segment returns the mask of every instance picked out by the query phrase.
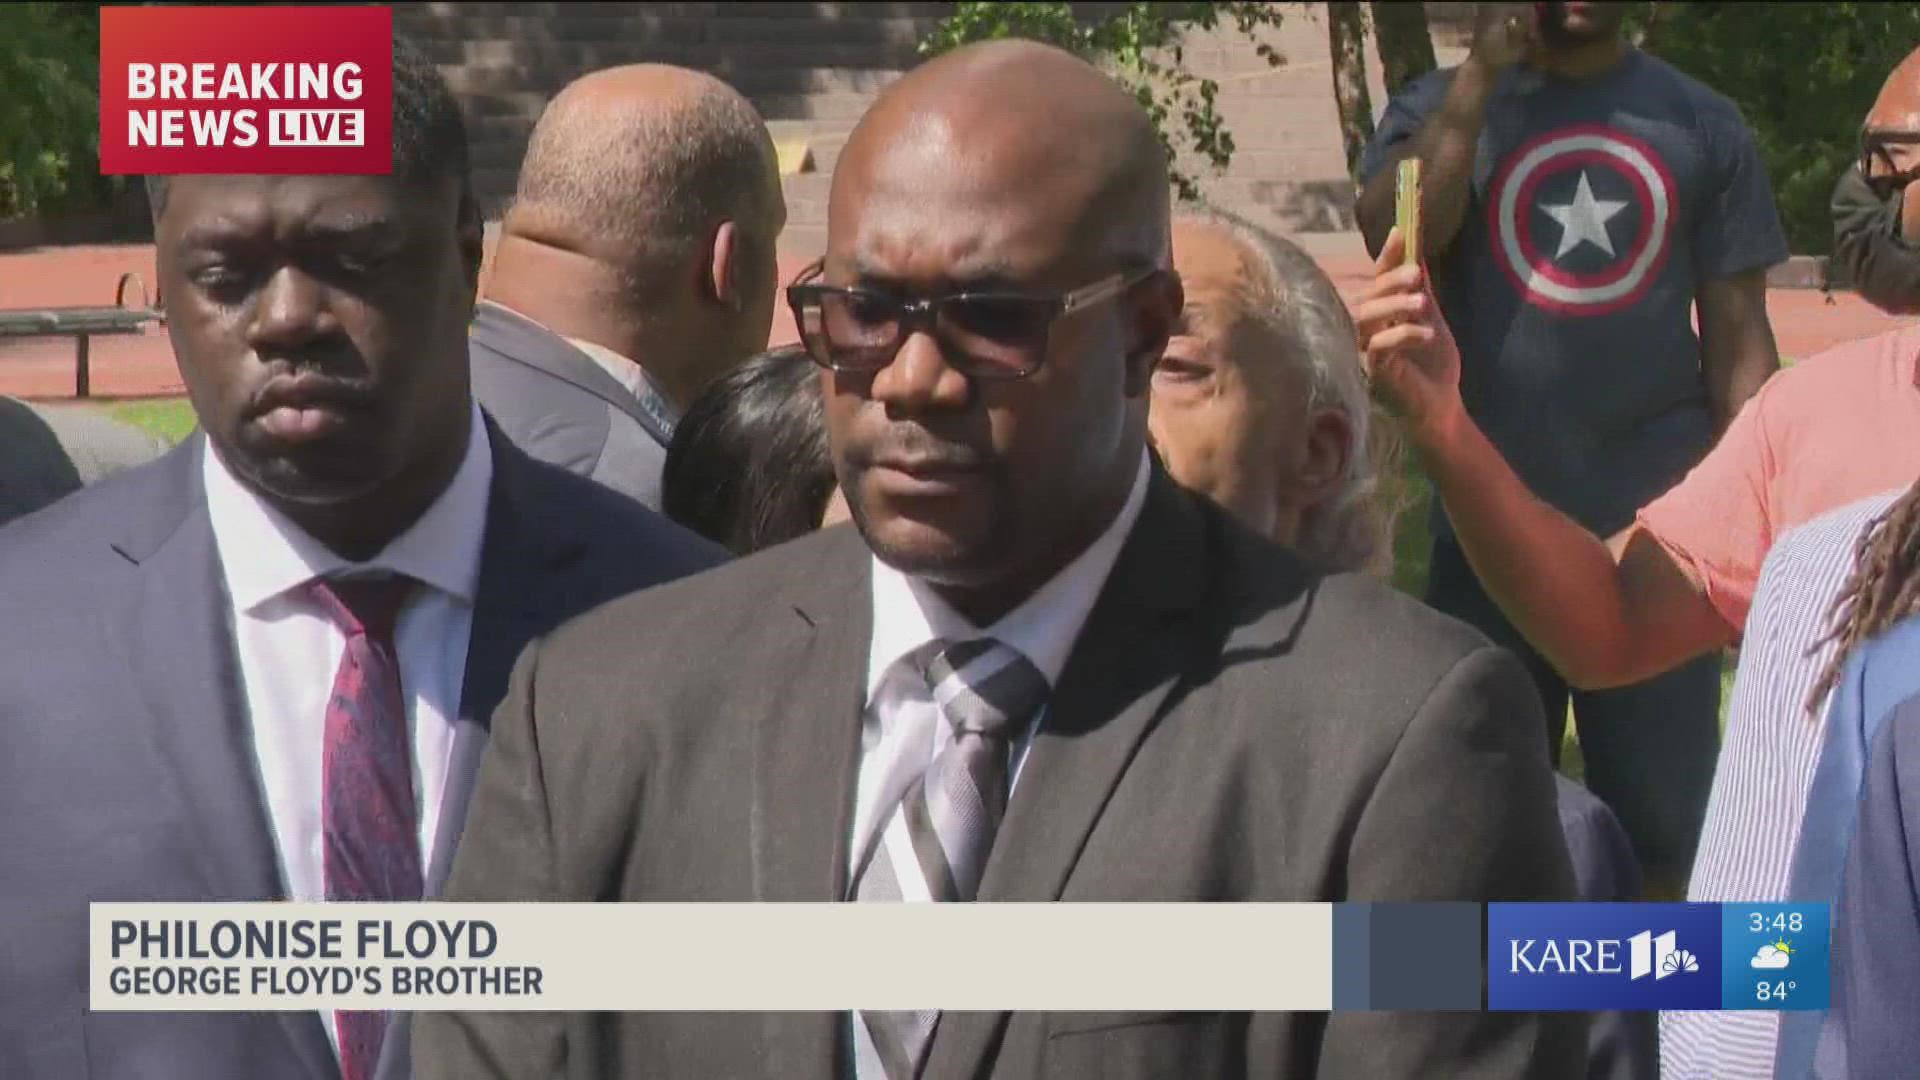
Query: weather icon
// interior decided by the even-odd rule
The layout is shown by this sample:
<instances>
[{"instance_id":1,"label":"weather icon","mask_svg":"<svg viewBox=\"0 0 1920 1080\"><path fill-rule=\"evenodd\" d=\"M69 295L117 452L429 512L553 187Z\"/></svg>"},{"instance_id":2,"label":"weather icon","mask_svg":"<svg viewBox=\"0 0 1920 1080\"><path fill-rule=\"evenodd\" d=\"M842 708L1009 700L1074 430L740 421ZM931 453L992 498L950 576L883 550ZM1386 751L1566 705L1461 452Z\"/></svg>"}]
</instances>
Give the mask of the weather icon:
<instances>
[{"instance_id":1,"label":"weather icon","mask_svg":"<svg viewBox=\"0 0 1920 1080\"><path fill-rule=\"evenodd\" d=\"M1789 966L1791 956L1793 951L1791 942L1783 939L1761 947L1751 961L1751 967L1758 969L1783 969Z\"/></svg>"}]
</instances>

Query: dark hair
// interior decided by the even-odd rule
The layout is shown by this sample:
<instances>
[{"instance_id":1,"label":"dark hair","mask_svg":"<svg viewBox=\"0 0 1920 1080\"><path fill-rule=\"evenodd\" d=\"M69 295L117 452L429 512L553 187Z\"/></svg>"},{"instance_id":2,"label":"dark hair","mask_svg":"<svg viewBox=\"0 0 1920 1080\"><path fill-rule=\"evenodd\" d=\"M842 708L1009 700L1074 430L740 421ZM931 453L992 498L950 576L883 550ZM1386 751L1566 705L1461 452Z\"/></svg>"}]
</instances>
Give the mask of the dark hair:
<instances>
[{"instance_id":1,"label":"dark hair","mask_svg":"<svg viewBox=\"0 0 1920 1080\"><path fill-rule=\"evenodd\" d=\"M1920 610L1920 483L1916 483L1897 499L1860 538L1856 545L1854 567L1831 611L1829 631L1816 642L1810 653L1832 642L1839 646L1811 691L1806 707L1816 715L1827 693L1837 685L1849 655L1855 647Z\"/></svg>"},{"instance_id":2,"label":"dark hair","mask_svg":"<svg viewBox=\"0 0 1920 1080\"><path fill-rule=\"evenodd\" d=\"M396 34L393 43L393 176L403 181L419 183L456 177L459 182L459 223L463 226L480 223L480 212L471 184L467 133L462 111L440 71L422 50L411 41ZM166 205L169 177L149 174L145 180L152 213L157 222Z\"/></svg>"},{"instance_id":3,"label":"dark hair","mask_svg":"<svg viewBox=\"0 0 1920 1080\"><path fill-rule=\"evenodd\" d=\"M816 370L802 347L789 345L762 353L713 381L692 404L676 428L664 465L662 507L667 516L742 556L817 530L835 485Z\"/></svg>"}]
</instances>

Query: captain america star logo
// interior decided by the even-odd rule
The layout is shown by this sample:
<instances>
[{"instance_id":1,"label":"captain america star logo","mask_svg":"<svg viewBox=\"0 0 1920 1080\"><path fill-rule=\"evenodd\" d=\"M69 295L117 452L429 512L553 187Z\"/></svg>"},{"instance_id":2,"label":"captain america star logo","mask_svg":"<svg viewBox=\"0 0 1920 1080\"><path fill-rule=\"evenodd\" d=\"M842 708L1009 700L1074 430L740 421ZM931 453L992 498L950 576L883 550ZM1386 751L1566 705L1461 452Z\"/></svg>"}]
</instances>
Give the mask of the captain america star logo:
<instances>
[{"instance_id":1,"label":"captain america star logo","mask_svg":"<svg viewBox=\"0 0 1920 1080\"><path fill-rule=\"evenodd\" d=\"M1676 202L1671 174L1652 147L1613 128L1597 125L1561 127L1528 141L1508 156L1496 175L1488 199L1491 239L1496 259L1529 304L1565 315L1590 316L1621 310L1639 300L1657 277L1669 252Z\"/></svg>"}]
</instances>

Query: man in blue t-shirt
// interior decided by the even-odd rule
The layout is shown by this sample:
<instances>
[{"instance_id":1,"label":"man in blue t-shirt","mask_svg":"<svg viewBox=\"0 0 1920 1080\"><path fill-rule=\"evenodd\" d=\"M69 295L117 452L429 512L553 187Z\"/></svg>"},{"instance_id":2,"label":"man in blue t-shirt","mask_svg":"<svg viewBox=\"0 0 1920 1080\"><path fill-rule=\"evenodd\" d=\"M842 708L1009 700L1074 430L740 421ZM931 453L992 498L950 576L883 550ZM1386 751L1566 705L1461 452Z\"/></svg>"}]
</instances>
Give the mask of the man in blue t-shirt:
<instances>
[{"instance_id":1,"label":"man in blue t-shirt","mask_svg":"<svg viewBox=\"0 0 1920 1080\"><path fill-rule=\"evenodd\" d=\"M1764 297L1764 271L1788 254L1769 185L1749 131L1733 103L1622 39L1623 4L1484 4L1467 62L1412 82L1393 98L1365 155L1357 218L1376 256L1394 222L1396 161L1413 154L1422 159L1422 246L1463 362L1461 392L1469 412L1534 494L1601 536L1611 535L1701 459L1739 407L1779 366ZM1654 894L1680 894L1700 830L1717 747L1719 657L1710 655L1643 684L1572 694L1589 784L1616 812L1633 840ZM1566 681L1515 631L1480 585L1437 507L1428 602L1477 626L1527 661L1541 689L1557 754L1570 695Z\"/></svg>"}]
</instances>

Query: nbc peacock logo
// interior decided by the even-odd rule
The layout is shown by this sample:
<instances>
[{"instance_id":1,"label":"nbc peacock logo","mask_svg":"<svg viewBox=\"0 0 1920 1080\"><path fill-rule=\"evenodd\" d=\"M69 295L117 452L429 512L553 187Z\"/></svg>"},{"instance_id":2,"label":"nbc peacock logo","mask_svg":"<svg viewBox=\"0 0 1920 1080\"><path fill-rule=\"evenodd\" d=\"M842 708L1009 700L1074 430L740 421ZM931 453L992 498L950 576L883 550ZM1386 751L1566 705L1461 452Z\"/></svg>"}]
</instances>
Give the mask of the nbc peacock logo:
<instances>
[{"instance_id":1,"label":"nbc peacock logo","mask_svg":"<svg viewBox=\"0 0 1920 1080\"><path fill-rule=\"evenodd\" d=\"M1699 963L1693 953L1676 945L1677 935L1673 930L1656 935L1649 931L1644 931L1628 938L1630 980L1637 980L1651 975L1657 982L1673 975L1699 972Z\"/></svg>"}]
</instances>

